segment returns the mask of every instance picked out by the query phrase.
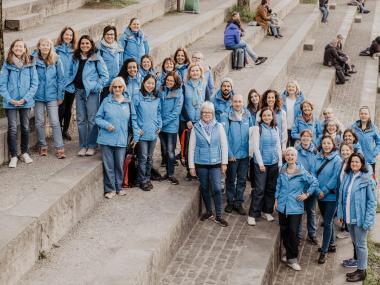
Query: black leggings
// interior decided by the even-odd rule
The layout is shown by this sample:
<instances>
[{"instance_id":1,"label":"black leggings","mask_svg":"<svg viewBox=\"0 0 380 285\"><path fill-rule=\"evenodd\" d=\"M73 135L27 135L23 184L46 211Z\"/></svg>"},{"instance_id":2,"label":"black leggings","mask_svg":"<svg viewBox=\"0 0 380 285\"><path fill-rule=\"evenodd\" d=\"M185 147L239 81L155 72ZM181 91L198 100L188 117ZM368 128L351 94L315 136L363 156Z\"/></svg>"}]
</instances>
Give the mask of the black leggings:
<instances>
[{"instance_id":1,"label":"black leggings","mask_svg":"<svg viewBox=\"0 0 380 285\"><path fill-rule=\"evenodd\" d=\"M71 93L66 91L65 94L63 103L59 106L59 117L60 125L62 128L62 132L63 134L67 132L69 128L72 112L72 108L73 102L75 98L75 93Z\"/></svg>"}]
</instances>

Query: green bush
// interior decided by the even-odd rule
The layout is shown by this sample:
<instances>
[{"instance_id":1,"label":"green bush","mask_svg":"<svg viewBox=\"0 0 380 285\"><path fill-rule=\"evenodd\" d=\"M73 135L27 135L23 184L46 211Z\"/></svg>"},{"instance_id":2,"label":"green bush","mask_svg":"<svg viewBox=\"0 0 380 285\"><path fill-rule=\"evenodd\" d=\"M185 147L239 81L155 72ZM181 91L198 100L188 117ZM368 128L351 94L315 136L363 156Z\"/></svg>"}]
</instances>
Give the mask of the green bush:
<instances>
[{"instance_id":1,"label":"green bush","mask_svg":"<svg viewBox=\"0 0 380 285\"><path fill-rule=\"evenodd\" d=\"M233 7L229 9L227 16L227 19L230 19L233 12L239 12L240 16L242 22L247 23L251 22L251 21L255 20L255 12L250 10L248 7L241 7L237 5L234 5Z\"/></svg>"},{"instance_id":2,"label":"green bush","mask_svg":"<svg viewBox=\"0 0 380 285\"><path fill-rule=\"evenodd\" d=\"M368 260L367 277L366 279L363 283L363 285L376 285L380 284L380 247L376 246L373 241L369 238L368 239Z\"/></svg>"}]
</instances>

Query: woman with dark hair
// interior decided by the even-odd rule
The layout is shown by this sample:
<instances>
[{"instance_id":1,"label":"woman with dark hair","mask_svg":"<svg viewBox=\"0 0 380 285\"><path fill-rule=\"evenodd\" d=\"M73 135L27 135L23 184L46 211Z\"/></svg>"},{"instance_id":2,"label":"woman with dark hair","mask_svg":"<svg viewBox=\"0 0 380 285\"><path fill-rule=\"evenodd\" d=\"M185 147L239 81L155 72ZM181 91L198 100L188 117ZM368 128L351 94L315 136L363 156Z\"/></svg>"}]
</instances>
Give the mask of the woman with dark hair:
<instances>
[{"instance_id":1,"label":"woman with dark hair","mask_svg":"<svg viewBox=\"0 0 380 285\"><path fill-rule=\"evenodd\" d=\"M34 162L29 155L29 114L30 110L34 105L34 96L38 87L38 75L34 64L24 41L17 39L11 43L7 57L3 65L0 75L0 94L3 98L3 105L8 121L8 133L7 137L8 149L11 159L8 166L11 168L17 167L18 158L17 153L17 116L19 116L21 133L21 159L27 164Z\"/></svg>"},{"instance_id":2,"label":"woman with dark hair","mask_svg":"<svg viewBox=\"0 0 380 285\"><path fill-rule=\"evenodd\" d=\"M356 152L363 153L360 145L359 140L354 130L350 128L348 129L346 129L343 133L343 141L348 144L351 145L352 145L353 150Z\"/></svg>"},{"instance_id":3,"label":"woman with dark hair","mask_svg":"<svg viewBox=\"0 0 380 285\"><path fill-rule=\"evenodd\" d=\"M99 107L99 97L104 85L108 82L109 77L106 65L102 57L96 51L95 43L89 35L84 35L80 38L77 49L74 52L73 59L73 63L69 74L69 78L66 90L75 94L76 98L76 115L78 128L80 149L77 156L93 156L96 152L96 142L98 131L98 129L95 124L95 116Z\"/></svg>"},{"instance_id":4,"label":"woman with dark hair","mask_svg":"<svg viewBox=\"0 0 380 285\"><path fill-rule=\"evenodd\" d=\"M117 31L115 26L109 25L104 28L103 33L103 37L99 43L98 47L100 54L104 60L109 74L109 79L103 88L100 98L100 104L106 96L109 94L109 87L113 79L117 77L123 63L123 50L119 44L117 40Z\"/></svg>"},{"instance_id":5,"label":"woman with dark hair","mask_svg":"<svg viewBox=\"0 0 380 285\"><path fill-rule=\"evenodd\" d=\"M368 255L367 238L370 228L374 225L376 213L376 199L375 195L376 187L376 183L369 174L363 155L359 153L353 153L348 160L345 171L346 173L340 186L338 202L338 217L347 224L352 240L354 244L357 257L357 270L346 274L347 282L356 282L365 280L366 276L366 271L368 260Z\"/></svg>"},{"instance_id":6,"label":"woman with dark hair","mask_svg":"<svg viewBox=\"0 0 380 285\"><path fill-rule=\"evenodd\" d=\"M377 128L371 120L369 107L363 105L359 110L359 117L360 119L355 122L352 126L358 138L363 151L364 156L367 162L367 163L371 164L374 174L375 172L376 158L380 151L380 134Z\"/></svg>"},{"instance_id":7,"label":"woman with dark hair","mask_svg":"<svg viewBox=\"0 0 380 285\"><path fill-rule=\"evenodd\" d=\"M140 27L140 20L137 18L132 18L128 26L120 37L119 42L120 45L124 51L123 58L124 62L129 59L133 58L136 62L140 63L141 57L144 55L149 54L150 48L145 36Z\"/></svg>"},{"instance_id":8,"label":"woman with dark hair","mask_svg":"<svg viewBox=\"0 0 380 285\"><path fill-rule=\"evenodd\" d=\"M166 77L169 72L173 71L177 72L175 68L175 64L174 60L170 57L168 57L163 60L161 68L161 72L158 77L157 80L157 90L160 90L162 85L163 86L164 86L166 82ZM181 87L183 83L182 81L182 79L181 81ZM180 75L178 72L177 74L180 76ZM181 79L181 76L180 78Z\"/></svg>"},{"instance_id":9,"label":"woman with dark hair","mask_svg":"<svg viewBox=\"0 0 380 285\"><path fill-rule=\"evenodd\" d=\"M137 121L138 129L134 131L133 136L136 143L138 142L137 149L138 171L138 180L140 187L143 191L149 191L153 189L153 186L151 182L151 173L153 161L153 153L156 145L157 137L161 130L162 126L161 101L156 90L156 78L152 75L147 75L142 82L139 96L132 99L137 116Z\"/></svg>"},{"instance_id":10,"label":"woman with dark hair","mask_svg":"<svg viewBox=\"0 0 380 285\"><path fill-rule=\"evenodd\" d=\"M261 98L261 108L267 107L271 108L274 112L276 125L280 136L282 149L285 150L287 141L287 123L286 112L282 108L282 101L278 91L269 89L264 92ZM260 122L260 117L261 109L257 115L256 122Z\"/></svg>"},{"instance_id":11,"label":"woman with dark hair","mask_svg":"<svg viewBox=\"0 0 380 285\"><path fill-rule=\"evenodd\" d=\"M142 78L146 78L144 77L149 74L156 76L157 76L156 70L155 70L152 56L148 55L143 55L141 58L141 60L139 68L139 72Z\"/></svg>"},{"instance_id":12,"label":"woman with dark hair","mask_svg":"<svg viewBox=\"0 0 380 285\"><path fill-rule=\"evenodd\" d=\"M252 226L256 225L256 218L260 217L263 211L263 217L269 222L274 220L273 213L275 197L274 198L277 177L282 164L282 157L280 137L275 122L275 115L273 109L269 107L261 108L259 124L250 129L249 150L249 155L254 158L254 179L255 187L252 191L251 196L251 201L247 223Z\"/></svg>"},{"instance_id":13,"label":"woman with dark hair","mask_svg":"<svg viewBox=\"0 0 380 285\"><path fill-rule=\"evenodd\" d=\"M261 99L261 96L256 89L251 89L248 94L247 104L247 108L249 111L251 115L253 122L254 125L256 125L256 118L257 114L261 107L260 103Z\"/></svg>"},{"instance_id":14,"label":"woman with dark hair","mask_svg":"<svg viewBox=\"0 0 380 285\"><path fill-rule=\"evenodd\" d=\"M126 91L127 95L132 101L139 96L141 85L142 79L140 74L138 71L138 65L135 59L131 58L131 59L126 60L122 66L118 76L121 76L125 81L127 85Z\"/></svg>"},{"instance_id":15,"label":"woman with dark hair","mask_svg":"<svg viewBox=\"0 0 380 285\"><path fill-rule=\"evenodd\" d=\"M174 177L174 168L176 160L175 157L175 152L177 139L177 135L179 128L179 117L181 113L183 102L183 94L181 86L181 80L174 70L166 75L166 83L160 92L160 97L162 101L161 111L162 119L162 129L159 135L162 148L161 151L163 153L163 157L166 161L166 174L164 178L168 179L171 183L175 185L179 184L178 180Z\"/></svg>"},{"instance_id":16,"label":"woman with dark hair","mask_svg":"<svg viewBox=\"0 0 380 285\"><path fill-rule=\"evenodd\" d=\"M55 50L59 57L63 65L64 71L65 80L65 84L67 84L68 76L71 68L73 52L77 47L77 36L72 27L66 26L62 30L56 42ZM62 128L62 135L64 139L71 140L71 136L68 131L70 124L72 112L72 106L75 98L75 94L65 91L63 103L59 105L59 118L60 124Z\"/></svg>"},{"instance_id":17,"label":"woman with dark hair","mask_svg":"<svg viewBox=\"0 0 380 285\"><path fill-rule=\"evenodd\" d=\"M324 224L322 247L319 248L320 254L318 261L319 265L326 262L326 256L327 252L336 252L335 235L333 221L336 211L336 205L339 177L342 161L336 149L335 143L333 138L329 136L324 136L321 141L320 153L317 154L316 161L316 176L319 182L320 189L318 205L322 215Z\"/></svg>"},{"instance_id":18,"label":"woman with dark hair","mask_svg":"<svg viewBox=\"0 0 380 285\"><path fill-rule=\"evenodd\" d=\"M181 79L183 83L184 84L187 78L187 70L191 62L188 52L185 48L178 48L174 54L174 56L175 68Z\"/></svg>"},{"instance_id":19,"label":"woman with dark hair","mask_svg":"<svg viewBox=\"0 0 380 285\"><path fill-rule=\"evenodd\" d=\"M270 32L275 38L282 38L283 36L281 35L279 26L272 23L272 20L270 11L271 11L269 7L268 0L261 0L261 4L257 7L255 19L258 24L263 28L266 34Z\"/></svg>"}]
</instances>

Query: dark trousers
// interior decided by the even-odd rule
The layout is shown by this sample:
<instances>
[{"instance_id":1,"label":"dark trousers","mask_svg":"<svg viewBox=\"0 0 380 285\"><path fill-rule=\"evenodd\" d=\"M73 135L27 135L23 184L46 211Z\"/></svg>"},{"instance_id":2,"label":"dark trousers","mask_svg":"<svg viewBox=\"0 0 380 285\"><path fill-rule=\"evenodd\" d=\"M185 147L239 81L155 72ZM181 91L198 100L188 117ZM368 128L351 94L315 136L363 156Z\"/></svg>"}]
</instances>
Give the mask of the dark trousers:
<instances>
[{"instance_id":1,"label":"dark trousers","mask_svg":"<svg viewBox=\"0 0 380 285\"><path fill-rule=\"evenodd\" d=\"M75 98L75 93L71 93L66 91L65 94L63 103L59 106L59 118L60 124L62 128L62 132L63 134L67 132L69 128L72 112L72 108L73 102Z\"/></svg>"},{"instance_id":2,"label":"dark trousers","mask_svg":"<svg viewBox=\"0 0 380 285\"><path fill-rule=\"evenodd\" d=\"M333 221L336 212L337 206L337 205L336 201L318 201L319 208L322 216L323 217L324 227L323 234L322 247L322 252L327 253L328 251L329 246L334 244L335 242L335 233Z\"/></svg>"},{"instance_id":3,"label":"dark trousers","mask_svg":"<svg viewBox=\"0 0 380 285\"><path fill-rule=\"evenodd\" d=\"M162 156L165 157L167 175L169 176L173 176L174 174L175 158L175 153L177 138L177 133L173 133L161 132L159 134L161 145Z\"/></svg>"},{"instance_id":4,"label":"dark trousers","mask_svg":"<svg viewBox=\"0 0 380 285\"><path fill-rule=\"evenodd\" d=\"M207 213L212 213L211 193L210 193L209 189L212 188L214 192L214 200L215 210L216 216L221 216L222 212L221 211L222 205L221 182L221 167L215 167L211 166L196 166L196 173L199 178L201 195L205 205Z\"/></svg>"},{"instance_id":5,"label":"dark trousers","mask_svg":"<svg viewBox=\"0 0 380 285\"><path fill-rule=\"evenodd\" d=\"M265 172L261 172L258 164L254 163L254 173L255 187L251 193L251 202L249 212L249 216L256 218L261 216L261 212L272 214L273 212L275 197L274 198L276 185L279 170L277 163L272 165L265 165Z\"/></svg>"},{"instance_id":6,"label":"dark trousers","mask_svg":"<svg viewBox=\"0 0 380 285\"><path fill-rule=\"evenodd\" d=\"M255 159L251 158L249 164L249 176L251 187L251 189L254 189L255 186L254 181L254 160Z\"/></svg>"},{"instance_id":7,"label":"dark trousers","mask_svg":"<svg viewBox=\"0 0 380 285\"><path fill-rule=\"evenodd\" d=\"M249 158L236 159L235 161L229 161L228 163L226 179L226 183L227 203L232 205L236 207L240 206L244 201L244 194L246 183L247 170L249 162Z\"/></svg>"},{"instance_id":8,"label":"dark trousers","mask_svg":"<svg viewBox=\"0 0 380 285\"><path fill-rule=\"evenodd\" d=\"M288 138L287 143L287 147L293 147L295 144L296 140L293 139L291 135L291 130L288 129L287 132Z\"/></svg>"},{"instance_id":9,"label":"dark trousers","mask_svg":"<svg viewBox=\"0 0 380 285\"><path fill-rule=\"evenodd\" d=\"M293 263L297 262L298 253L298 248L299 242L297 236L297 230L302 219L302 214L292 215L286 215L279 212L278 214L279 218L280 232L282 242L286 250L286 255L288 262Z\"/></svg>"},{"instance_id":10,"label":"dark trousers","mask_svg":"<svg viewBox=\"0 0 380 285\"><path fill-rule=\"evenodd\" d=\"M22 154L28 153L29 149L29 116L30 108L23 108L19 109L5 109L6 114L8 121L8 132L7 137L8 149L11 157L17 157L17 113L19 114L21 134L21 142L20 146Z\"/></svg>"}]
</instances>

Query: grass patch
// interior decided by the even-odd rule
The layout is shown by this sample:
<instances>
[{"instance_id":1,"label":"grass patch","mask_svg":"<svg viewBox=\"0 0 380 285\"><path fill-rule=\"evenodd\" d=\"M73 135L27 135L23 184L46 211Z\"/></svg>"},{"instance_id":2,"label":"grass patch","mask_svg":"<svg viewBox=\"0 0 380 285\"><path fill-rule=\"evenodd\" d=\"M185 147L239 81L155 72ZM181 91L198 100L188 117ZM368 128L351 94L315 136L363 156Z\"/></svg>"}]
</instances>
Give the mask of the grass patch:
<instances>
[{"instance_id":1,"label":"grass patch","mask_svg":"<svg viewBox=\"0 0 380 285\"><path fill-rule=\"evenodd\" d=\"M138 1L136 0L99 0L101 1L92 0L92 1L87 3L85 6L87 8L109 8L107 9L116 8L123 8L130 5L138 3Z\"/></svg>"},{"instance_id":2,"label":"grass patch","mask_svg":"<svg viewBox=\"0 0 380 285\"><path fill-rule=\"evenodd\" d=\"M363 285L376 285L380 284L380 247L376 246L373 241L369 238L368 239L368 260L367 277L366 279L363 283Z\"/></svg>"},{"instance_id":3,"label":"grass patch","mask_svg":"<svg viewBox=\"0 0 380 285\"><path fill-rule=\"evenodd\" d=\"M230 19L233 12L239 12L240 16L242 22L247 23L248 23L255 20L255 11L251 11L248 7L241 7L237 5L234 5L233 7L229 9L227 16L227 19Z\"/></svg>"},{"instance_id":4,"label":"grass patch","mask_svg":"<svg viewBox=\"0 0 380 285\"><path fill-rule=\"evenodd\" d=\"M376 213L380 213L380 203L378 203Z\"/></svg>"}]
</instances>

